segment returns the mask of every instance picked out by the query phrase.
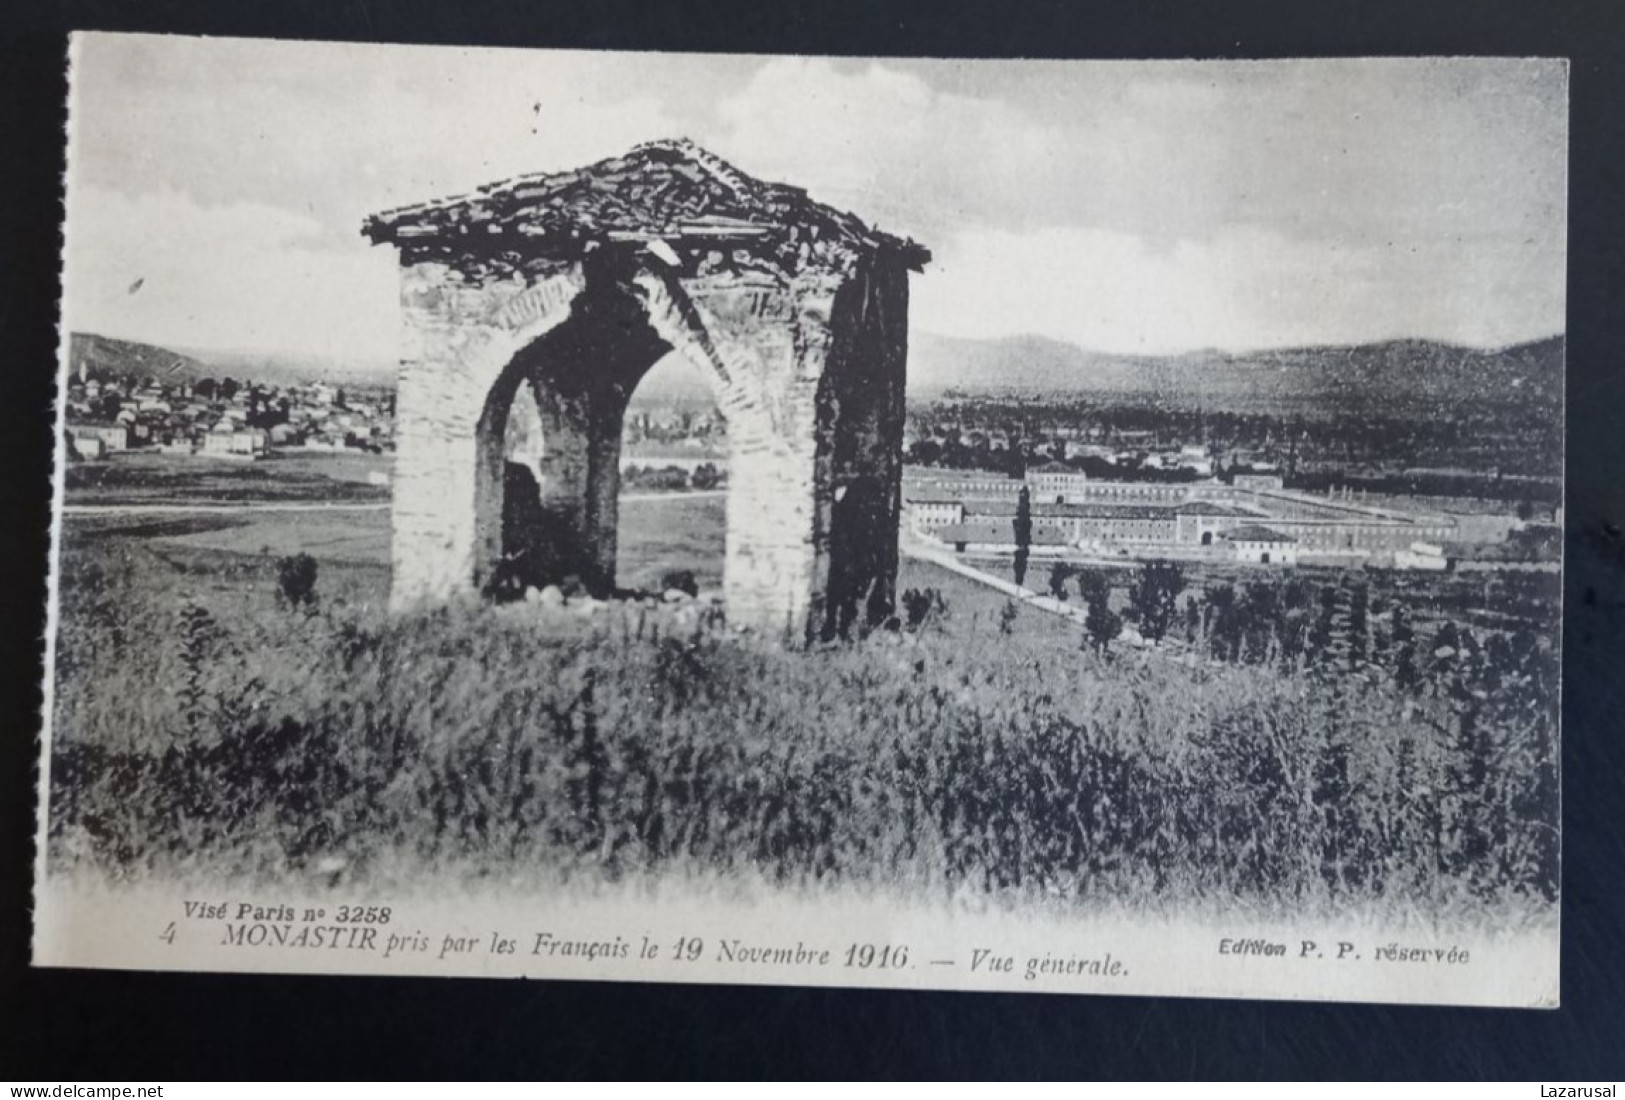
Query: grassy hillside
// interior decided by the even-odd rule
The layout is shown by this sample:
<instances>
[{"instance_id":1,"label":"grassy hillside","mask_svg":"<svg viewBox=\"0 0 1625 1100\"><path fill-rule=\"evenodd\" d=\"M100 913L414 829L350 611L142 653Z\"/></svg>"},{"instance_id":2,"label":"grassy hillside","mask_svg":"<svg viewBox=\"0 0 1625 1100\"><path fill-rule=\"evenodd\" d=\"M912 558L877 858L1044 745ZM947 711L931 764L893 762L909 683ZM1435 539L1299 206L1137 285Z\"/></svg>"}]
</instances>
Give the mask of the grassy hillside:
<instances>
[{"instance_id":1,"label":"grassy hillside","mask_svg":"<svg viewBox=\"0 0 1625 1100\"><path fill-rule=\"evenodd\" d=\"M193 357L159 346L110 338L90 333L75 333L70 335L68 359L70 373L77 376L82 369L94 376L112 376L144 378L150 376L169 381L188 380L211 375L212 367Z\"/></svg>"},{"instance_id":2,"label":"grassy hillside","mask_svg":"<svg viewBox=\"0 0 1625 1100\"><path fill-rule=\"evenodd\" d=\"M65 555L52 766L51 851L55 863L121 878L237 874L276 884L338 865L349 882L384 887L404 878L512 876L520 867L572 879L727 872L788 885L873 885L931 895L1066 899L1158 908L1213 900L1326 914L1356 902L1438 914L1537 909L1556 892L1553 742L1516 693L1487 708L1449 686L1406 694L1381 681L1343 681L1135 652L1101 654L952 605L917 633L880 633L858 643L805 650L731 632L699 608L631 605L596 612L459 606L393 619L352 600L346 574L318 578L318 610L278 606L274 564L191 559L181 571L147 560L152 551L84 544Z\"/></svg>"}]
</instances>

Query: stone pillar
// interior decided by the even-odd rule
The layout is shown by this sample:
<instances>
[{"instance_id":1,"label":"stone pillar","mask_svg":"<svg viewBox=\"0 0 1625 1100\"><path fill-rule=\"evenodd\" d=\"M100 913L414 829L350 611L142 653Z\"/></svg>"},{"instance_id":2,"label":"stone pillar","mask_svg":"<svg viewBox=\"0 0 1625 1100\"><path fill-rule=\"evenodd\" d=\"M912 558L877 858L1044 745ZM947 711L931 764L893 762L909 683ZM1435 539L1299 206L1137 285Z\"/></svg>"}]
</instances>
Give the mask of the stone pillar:
<instances>
[{"instance_id":1,"label":"stone pillar","mask_svg":"<svg viewBox=\"0 0 1625 1100\"><path fill-rule=\"evenodd\" d=\"M781 279L735 275L715 280L648 277L639 282L651 323L664 340L704 367L714 379L719 407L727 422L730 449L724 591L729 622L767 634L802 639L808 635L821 566L816 502L821 494L815 433L817 394L827 349L820 317L833 288L824 280L789 283ZM803 327L800 316L809 310L816 322Z\"/></svg>"},{"instance_id":2,"label":"stone pillar","mask_svg":"<svg viewBox=\"0 0 1625 1100\"><path fill-rule=\"evenodd\" d=\"M888 618L895 610L906 378L907 328L907 277L902 269L862 265L835 295L830 314L830 347L820 390L818 433L821 465L827 469L826 517L820 527L827 533L824 617L814 628L822 637L844 636Z\"/></svg>"},{"instance_id":3,"label":"stone pillar","mask_svg":"<svg viewBox=\"0 0 1625 1100\"><path fill-rule=\"evenodd\" d=\"M810 400L790 402L777 426L793 434L780 445L764 444L758 432L742 431L736 440L733 429L742 414L758 415L759 409L736 408L730 421L730 455L724 593L730 623L800 641L808 635L814 608L815 581L821 566L816 538L818 487Z\"/></svg>"},{"instance_id":4,"label":"stone pillar","mask_svg":"<svg viewBox=\"0 0 1625 1100\"><path fill-rule=\"evenodd\" d=\"M504 557L523 555L527 559L518 577L522 584L539 587L559 581L572 573L580 576L588 548L587 501L590 471L590 445L592 430L586 401L580 397L567 397L533 375L529 381L539 411L543 442L537 515L529 531L502 533Z\"/></svg>"},{"instance_id":5,"label":"stone pillar","mask_svg":"<svg viewBox=\"0 0 1625 1100\"><path fill-rule=\"evenodd\" d=\"M592 594L605 597L615 588L621 436L627 400L617 387L605 385L600 377L568 371L562 376L542 366L529 379L540 415L543 444L539 484L530 488L531 503L515 499L515 491L524 492L526 471L509 466L500 505L481 512L480 546L475 573L476 584L500 577L499 588L514 596L525 589L578 580ZM501 425L494 423L482 435L482 449L502 446Z\"/></svg>"},{"instance_id":6,"label":"stone pillar","mask_svg":"<svg viewBox=\"0 0 1625 1100\"><path fill-rule=\"evenodd\" d=\"M601 597L611 595L616 585L620 480L620 460L624 422L629 397L616 386L598 386L592 395L587 455L589 473L584 502L584 540L581 577L588 590Z\"/></svg>"}]
</instances>

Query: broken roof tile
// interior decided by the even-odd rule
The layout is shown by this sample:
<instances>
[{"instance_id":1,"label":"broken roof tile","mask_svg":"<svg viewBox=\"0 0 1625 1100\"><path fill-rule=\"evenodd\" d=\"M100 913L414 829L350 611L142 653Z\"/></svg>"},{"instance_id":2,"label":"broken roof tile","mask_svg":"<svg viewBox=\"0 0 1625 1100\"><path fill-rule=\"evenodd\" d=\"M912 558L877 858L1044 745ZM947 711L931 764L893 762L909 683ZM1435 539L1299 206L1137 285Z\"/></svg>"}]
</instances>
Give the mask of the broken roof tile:
<instances>
[{"instance_id":1,"label":"broken roof tile","mask_svg":"<svg viewBox=\"0 0 1625 1100\"><path fill-rule=\"evenodd\" d=\"M485 185L472 193L393 209L366 218L362 231L375 243L419 242L457 236L470 221L520 229L541 249L568 250L566 242L589 238L641 239L730 236L788 243L804 234L850 253L884 253L917 270L930 259L928 250L914 241L878 231L854 215L809 199L802 188L756 180L685 139L651 142L581 169L531 175Z\"/></svg>"}]
</instances>

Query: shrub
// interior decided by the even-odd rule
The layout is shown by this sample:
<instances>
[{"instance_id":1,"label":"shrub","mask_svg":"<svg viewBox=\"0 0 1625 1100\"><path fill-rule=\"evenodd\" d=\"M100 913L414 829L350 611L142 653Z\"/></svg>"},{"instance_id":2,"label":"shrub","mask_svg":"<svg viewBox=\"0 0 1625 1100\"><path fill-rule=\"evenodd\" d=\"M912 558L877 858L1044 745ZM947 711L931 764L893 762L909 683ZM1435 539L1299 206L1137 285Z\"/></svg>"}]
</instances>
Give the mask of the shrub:
<instances>
[{"instance_id":1,"label":"shrub","mask_svg":"<svg viewBox=\"0 0 1625 1100\"><path fill-rule=\"evenodd\" d=\"M1129 593L1130 608L1134 613L1141 634L1149 640L1158 641L1165 636L1177 613L1177 598L1185 586L1183 571L1175 562L1152 561L1144 563Z\"/></svg>"},{"instance_id":2,"label":"shrub","mask_svg":"<svg viewBox=\"0 0 1625 1100\"><path fill-rule=\"evenodd\" d=\"M295 555L280 558L277 562L278 594L284 605L294 609L308 609L314 607L316 600L316 586L318 574L318 563L313 557L302 552Z\"/></svg>"},{"instance_id":3,"label":"shrub","mask_svg":"<svg viewBox=\"0 0 1625 1100\"><path fill-rule=\"evenodd\" d=\"M689 487L695 490L709 490L718 488L726 483L726 477L725 472L719 469L715 464L707 462L701 464L695 468L689 480Z\"/></svg>"},{"instance_id":4,"label":"shrub","mask_svg":"<svg viewBox=\"0 0 1625 1100\"><path fill-rule=\"evenodd\" d=\"M1123 624L1120 616L1109 608L1107 597L1103 589L1096 589L1089 593L1085 621L1085 628L1089 640L1097 653L1104 653L1111 642L1121 634Z\"/></svg>"},{"instance_id":5,"label":"shrub","mask_svg":"<svg viewBox=\"0 0 1625 1100\"><path fill-rule=\"evenodd\" d=\"M1067 583L1073 571L1073 567L1064 562L1056 562L1052 565L1049 577L1049 586L1050 592L1057 600L1064 601L1068 598Z\"/></svg>"},{"instance_id":6,"label":"shrub","mask_svg":"<svg viewBox=\"0 0 1625 1100\"><path fill-rule=\"evenodd\" d=\"M937 589L928 587L923 589L906 589L899 598L904 610L904 627L911 631L918 631L931 621L945 616L947 612L947 605L942 595Z\"/></svg>"}]
</instances>

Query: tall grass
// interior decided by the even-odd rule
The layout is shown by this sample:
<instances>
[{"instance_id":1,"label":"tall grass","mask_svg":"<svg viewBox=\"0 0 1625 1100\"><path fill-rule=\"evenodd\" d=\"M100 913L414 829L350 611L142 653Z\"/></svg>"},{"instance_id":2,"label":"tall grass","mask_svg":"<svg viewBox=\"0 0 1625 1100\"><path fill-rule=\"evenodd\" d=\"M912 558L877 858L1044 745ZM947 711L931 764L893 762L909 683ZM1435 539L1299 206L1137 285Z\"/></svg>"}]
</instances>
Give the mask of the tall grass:
<instances>
[{"instance_id":1,"label":"tall grass","mask_svg":"<svg viewBox=\"0 0 1625 1100\"><path fill-rule=\"evenodd\" d=\"M79 555L64 578L51 796L52 859L126 877L199 871L282 880L322 864L363 880L385 867L458 875L505 875L522 866L598 880L653 873L740 872L794 886L833 884L1156 903L1215 898L1300 907L1393 899L1424 908L1555 897L1557 883L1555 733L1541 711L1498 710L1373 683L1169 658L1159 653L1097 654L952 615L933 615L920 630L810 651L733 633L712 617L633 605L591 615L461 606L396 619L351 605L277 610L269 595L182 581L153 586L141 563Z\"/></svg>"}]
</instances>

